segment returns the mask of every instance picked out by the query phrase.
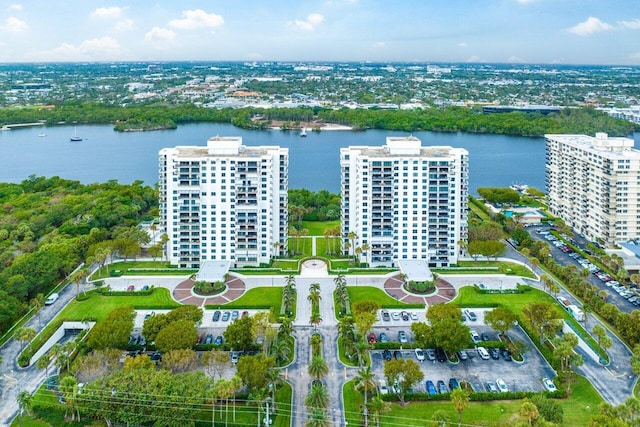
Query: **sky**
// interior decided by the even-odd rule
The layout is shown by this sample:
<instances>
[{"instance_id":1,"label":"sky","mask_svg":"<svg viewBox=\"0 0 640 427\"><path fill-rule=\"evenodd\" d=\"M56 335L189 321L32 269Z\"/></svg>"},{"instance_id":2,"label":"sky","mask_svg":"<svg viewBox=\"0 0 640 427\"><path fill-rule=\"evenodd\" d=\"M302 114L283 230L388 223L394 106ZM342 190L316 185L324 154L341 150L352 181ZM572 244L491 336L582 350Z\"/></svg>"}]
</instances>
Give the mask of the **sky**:
<instances>
[{"instance_id":1,"label":"sky","mask_svg":"<svg viewBox=\"0 0 640 427\"><path fill-rule=\"evenodd\" d=\"M0 62L169 61L348 61L526 63L640 65L640 0L223 0L130 0L125 2L102 0L26 0L22 1L0 0Z\"/></svg>"}]
</instances>

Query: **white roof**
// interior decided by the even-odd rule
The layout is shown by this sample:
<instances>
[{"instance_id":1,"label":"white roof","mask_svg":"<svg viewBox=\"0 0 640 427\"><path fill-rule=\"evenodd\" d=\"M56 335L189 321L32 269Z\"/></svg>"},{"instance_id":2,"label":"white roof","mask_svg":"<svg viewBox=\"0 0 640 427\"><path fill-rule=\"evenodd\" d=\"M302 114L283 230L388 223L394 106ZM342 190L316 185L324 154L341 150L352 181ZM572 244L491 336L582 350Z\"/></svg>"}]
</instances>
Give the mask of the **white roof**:
<instances>
[{"instance_id":1,"label":"white roof","mask_svg":"<svg viewBox=\"0 0 640 427\"><path fill-rule=\"evenodd\" d=\"M196 281L205 281L209 282L224 281L225 277L229 270L231 262L227 260L217 261L219 260L212 260L208 261L203 261L197 274L196 275Z\"/></svg>"},{"instance_id":2,"label":"white roof","mask_svg":"<svg viewBox=\"0 0 640 427\"><path fill-rule=\"evenodd\" d=\"M425 281L433 281L434 277L428 266L427 261L423 259L412 259L410 260L404 259L398 261L399 266L401 271L406 277L408 281L422 282Z\"/></svg>"}]
</instances>

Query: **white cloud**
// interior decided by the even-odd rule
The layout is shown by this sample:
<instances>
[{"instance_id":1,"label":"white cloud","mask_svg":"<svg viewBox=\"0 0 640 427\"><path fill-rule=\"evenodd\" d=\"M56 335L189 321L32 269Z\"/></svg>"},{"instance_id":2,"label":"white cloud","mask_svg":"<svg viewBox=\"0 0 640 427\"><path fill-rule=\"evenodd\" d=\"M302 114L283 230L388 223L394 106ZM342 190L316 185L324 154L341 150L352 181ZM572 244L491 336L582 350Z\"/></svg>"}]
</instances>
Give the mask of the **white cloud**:
<instances>
[{"instance_id":1,"label":"white cloud","mask_svg":"<svg viewBox=\"0 0 640 427\"><path fill-rule=\"evenodd\" d=\"M621 28L632 29L640 29L640 19L634 19L636 20L628 21L619 21L618 24Z\"/></svg>"},{"instance_id":2,"label":"white cloud","mask_svg":"<svg viewBox=\"0 0 640 427\"><path fill-rule=\"evenodd\" d=\"M521 58L517 56L510 56L507 60L507 62L512 63L521 63L525 61Z\"/></svg>"},{"instance_id":3,"label":"white cloud","mask_svg":"<svg viewBox=\"0 0 640 427\"><path fill-rule=\"evenodd\" d=\"M0 29L8 32L17 33L24 32L29 28L26 22L14 17L10 17L5 20L4 25L0 25Z\"/></svg>"},{"instance_id":4,"label":"white cloud","mask_svg":"<svg viewBox=\"0 0 640 427\"><path fill-rule=\"evenodd\" d=\"M84 40L80 45L76 46L68 43L64 43L52 50L33 53L26 55L33 60L52 61L100 60L122 58L121 45L113 38L107 37Z\"/></svg>"},{"instance_id":5,"label":"white cloud","mask_svg":"<svg viewBox=\"0 0 640 427\"><path fill-rule=\"evenodd\" d=\"M22 11L23 9L23 8L22 4L12 4L7 8L11 11Z\"/></svg>"},{"instance_id":6,"label":"white cloud","mask_svg":"<svg viewBox=\"0 0 640 427\"><path fill-rule=\"evenodd\" d=\"M385 46L385 42L381 41L380 41L373 43L372 47L377 49L384 48Z\"/></svg>"},{"instance_id":7,"label":"white cloud","mask_svg":"<svg viewBox=\"0 0 640 427\"><path fill-rule=\"evenodd\" d=\"M256 61L261 60L265 57L260 53L254 52L246 54L246 59L249 60L254 60Z\"/></svg>"},{"instance_id":8,"label":"white cloud","mask_svg":"<svg viewBox=\"0 0 640 427\"><path fill-rule=\"evenodd\" d=\"M208 13L200 9L188 10L182 12L183 19L173 20L169 22L169 26L179 29L215 28L224 24L224 20L222 16L214 13Z\"/></svg>"},{"instance_id":9,"label":"white cloud","mask_svg":"<svg viewBox=\"0 0 640 427\"><path fill-rule=\"evenodd\" d=\"M606 23L595 17L590 17L585 21L580 23L571 28L567 29L567 31L580 36L587 36L594 33L611 30L613 27Z\"/></svg>"},{"instance_id":10,"label":"white cloud","mask_svg":"<svg viewBox=\"0 0 640 427\"><path fill-rule=\"evenodd\" d=\"M133 20L126 18L116 23L113 28L117 31L127 31L131 30L135 28Z\"/></svg>"},{"instance_id":11,"label":"white cloud","mask_svg":"<svg viewBox=\"0 0 640 427\"><path fill-rule=\"evenodd\" d=\"M121 17L123 12L123 8L112 6L114 7L102 7L97 9L91 13L91 17L99 18L116 19Z\"/></svg>"},{"instance_id":12,"label":"white cloud","mask_svg":"<svg viewBox=\"0 0 640 427\"><path fill-rule=\"evenodd\" d=\"M169 29L162 28L158 27L153 27L150 31L145 34L145 39L152 41L162 40L167 41L175 39L176 33Z\"/></svg>"},{"instance_id":13,"label":"white cloud","mask_svg":"<svg viewBox=\"0 0 640 427\"><path fill-rule=\"evenodd\" d=\"M470 57L465 61L468 62L480 62L481 60L481 58L479 56L475 55Z\"/></svg>"},{"instance_id":14,"label":"white cloud","mask_svg":"<svg viewBox=\"0 0 640 427\"><path fill-rule=\"evenodd\" d=\"M463 41L463 42L458 43L458 46L461 47L465 48L469 46L468 45L467 43Z\"/></svg>"},{"instance_id":15,"label":"white cloud","mask_svg":"<svg viewBox=\"0 0 640 427\"><path fill-rule=\"evenodd\" d=\"M324 16L317 13L313 13L308 16L306 21L296 20L288 22L287 26L301 30L308 31L312 31L319 25L324 21Z\"/></svg>"}]
</instances>

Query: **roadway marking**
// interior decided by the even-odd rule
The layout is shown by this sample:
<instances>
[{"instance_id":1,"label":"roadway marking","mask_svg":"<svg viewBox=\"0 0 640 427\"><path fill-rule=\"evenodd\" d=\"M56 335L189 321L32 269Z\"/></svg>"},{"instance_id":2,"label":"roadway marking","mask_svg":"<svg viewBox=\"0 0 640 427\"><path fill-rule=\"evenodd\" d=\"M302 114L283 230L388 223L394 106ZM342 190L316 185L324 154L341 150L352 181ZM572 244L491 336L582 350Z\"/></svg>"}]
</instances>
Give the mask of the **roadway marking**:
<instances>
[{"instance_id":1,"label":"roadway marking","mask_svg":"<svg viewBox=\"0 0 640 427\"><path fill-rule=\"evenodd\" d=\"M616 374L616 371L612 370L607 367L604 367L605 370L612 376L616 378L621 378L626 376L627 374L628 373L624 372L620 374Z\"/></svg>"}]
</instances>

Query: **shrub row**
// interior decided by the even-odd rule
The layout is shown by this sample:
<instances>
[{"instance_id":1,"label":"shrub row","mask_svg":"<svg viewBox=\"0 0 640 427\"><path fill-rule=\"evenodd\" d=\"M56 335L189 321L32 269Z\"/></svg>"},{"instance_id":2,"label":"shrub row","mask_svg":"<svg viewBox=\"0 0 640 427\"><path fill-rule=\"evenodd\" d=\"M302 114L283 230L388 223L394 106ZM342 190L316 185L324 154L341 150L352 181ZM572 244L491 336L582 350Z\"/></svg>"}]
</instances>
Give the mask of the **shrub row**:
<instances>
[{"instance_id":1,"label":"shrub row","mask_svg":"<svg viewBox=\"0 0 640 427\"><path fill-rule=\"evenodd\" d=\"M520 400L526 398L530 398L537 395L542 395L548 398L562 399L567 397L567 392L564 390L559 390L553 393L547 392L534 392L530 391L516 392L493 393L489 392L474 392L470 393L470 400L478 402L500 400ZM419 393L407 393L405 396L405 401L444 401L450 399L450 393L438 394L429 394L425 392ZM390 393L381 396L384 401L391 402L399 401L398 394Z\"/></svg>"}]
</instances>

